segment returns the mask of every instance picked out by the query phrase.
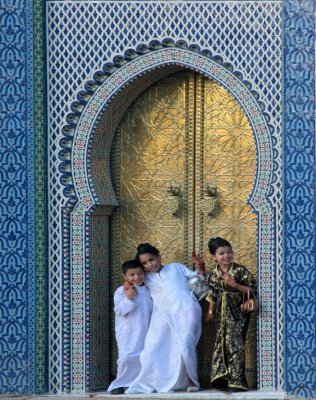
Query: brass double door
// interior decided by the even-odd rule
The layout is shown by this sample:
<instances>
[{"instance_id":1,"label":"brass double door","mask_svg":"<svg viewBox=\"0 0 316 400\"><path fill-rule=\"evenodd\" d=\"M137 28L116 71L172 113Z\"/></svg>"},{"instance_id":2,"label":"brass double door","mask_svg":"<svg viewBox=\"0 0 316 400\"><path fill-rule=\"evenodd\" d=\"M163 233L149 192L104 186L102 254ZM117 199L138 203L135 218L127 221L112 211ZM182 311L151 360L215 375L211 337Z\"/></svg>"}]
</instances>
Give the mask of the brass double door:
<instances>
[{"instance_id":1,"label":"brass double door","mask_svg":"<svg viewBox=\"0 0 316 400\"><path fill-rule=\"evenodd\" d=\"M253 186L256 169L255 144L250 124L242 108L227 90L215 82L189 70L185 71L166 77L146 90L131 106L122 121L112 153L113 178L120 204L113 217L111 232L111 256L115 278L114 287L119 284L119 267L122 261L134 258L137 245L142 242L148 242L160 249L164 263L178 261L190 266L192 250L198 251L205 258L210 268L211 262L207 247L208 239L219 235L232 243L235 253L235 261L243 263L256 275L256 216L247 202Z\"/></svg>"}]
</instances>

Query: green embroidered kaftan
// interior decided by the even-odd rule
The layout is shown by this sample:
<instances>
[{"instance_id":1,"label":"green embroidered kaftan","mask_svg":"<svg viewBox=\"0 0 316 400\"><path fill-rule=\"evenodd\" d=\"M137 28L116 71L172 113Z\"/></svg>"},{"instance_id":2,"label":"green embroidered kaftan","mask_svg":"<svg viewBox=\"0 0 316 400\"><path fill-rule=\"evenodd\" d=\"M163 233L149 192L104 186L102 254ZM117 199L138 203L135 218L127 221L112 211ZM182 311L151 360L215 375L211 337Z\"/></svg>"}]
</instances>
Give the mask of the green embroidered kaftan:
<instances>
[{"instance_id":1,"label":"green embroidered kaftan","mask_svg":"<svg viewBox=\"0 0 316 400\"><path fill-rule=\"evenodd\" d=\"M206 299L210 302L215 303L215 319L216 335L211 370L211 381L214 387L227 380L228 388L247 389L247 384L245 374L245 356L244 351L245 339L249 321L249 314L242 314L240 310L240 306L243 300L243 294L235 289L225 284L221 276L221 271L218 265L209 273L208 282L210 286L210 291ZM256 283L254 278L245 266L233 263L227 272L232 275L239 284L250 287L256 293Z\"/></svg>"}]
</instances>

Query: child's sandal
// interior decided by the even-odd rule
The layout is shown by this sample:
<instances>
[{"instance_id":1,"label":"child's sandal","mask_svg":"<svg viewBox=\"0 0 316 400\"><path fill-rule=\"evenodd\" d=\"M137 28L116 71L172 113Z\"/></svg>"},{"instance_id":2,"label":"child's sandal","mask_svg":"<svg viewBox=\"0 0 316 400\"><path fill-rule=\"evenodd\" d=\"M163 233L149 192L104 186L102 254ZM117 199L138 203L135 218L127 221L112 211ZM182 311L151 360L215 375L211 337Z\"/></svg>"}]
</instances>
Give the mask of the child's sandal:
<instances>
[{"instance_id":1,"label":"child's sandal","mask_svg":"<svg viewBox=\"0 0 316 400\"><path fill-rule=\"evenodd\" d=\"M187 388L187 392L196 392L200 391L200 387L196 386L190 386Z\"/></svg>"}]
</instances>

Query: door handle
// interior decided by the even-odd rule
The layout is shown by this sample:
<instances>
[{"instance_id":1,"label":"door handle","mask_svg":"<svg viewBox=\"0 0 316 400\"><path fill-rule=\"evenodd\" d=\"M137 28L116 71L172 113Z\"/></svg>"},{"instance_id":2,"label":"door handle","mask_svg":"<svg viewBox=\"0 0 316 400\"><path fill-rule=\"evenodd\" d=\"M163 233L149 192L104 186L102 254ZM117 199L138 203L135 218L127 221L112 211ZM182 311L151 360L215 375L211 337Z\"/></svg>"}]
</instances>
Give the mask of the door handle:
<instances>
[{"instance_id":1,"label":"door handle","mask_svg":"<svg viewBox=\"0 0 316 400\"><path fill-rule=\"evenodd\" d=\"M217 186L213 186L212 184L208 183L207 184L204 190L205 195L204 196L200 203L200 210L206 215L210 216L214 216L214 212L218 206L219 204L219 197L218 190Z\"/></svg>"},{"instance_id":2,"label":"door handle","mask_svg":"<svg viewBox=\"0 0 316 400\"><path fill-rule=\"evenodd\" d=\"M170 182L166 192L168 193L164 201L164 205L167 211L174 216L179 216L180 214L182 195L181 188L181 184L177 182Z\"/></svg>"}]
</instances>

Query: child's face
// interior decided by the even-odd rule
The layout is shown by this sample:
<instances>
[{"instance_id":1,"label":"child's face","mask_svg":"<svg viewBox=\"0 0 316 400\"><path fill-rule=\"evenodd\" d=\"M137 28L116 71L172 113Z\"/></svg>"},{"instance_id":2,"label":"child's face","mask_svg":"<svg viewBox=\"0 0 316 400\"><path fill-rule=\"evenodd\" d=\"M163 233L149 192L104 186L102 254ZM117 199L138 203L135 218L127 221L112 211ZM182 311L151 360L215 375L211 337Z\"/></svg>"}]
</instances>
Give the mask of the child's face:
<instances>
[{"instance_id":1,"label":"child's face","mask_svg":"<svg viewBox=\"0 0 316 400\"><path fill-rule=\"evenodd\" d=\"M218 247L216 250L215 255L212 255L213 260L219 264L221 266L222 266L226 267L230 265L233 260L233 252L231 248L232 247L226 246L222 247Z\"/></svg>"},{"instance_id":2,"label":"child's face","mask_svg":"<svg viewBox=\"0 0 316 400\"><path fill-rule=\"evenodd\" d=\"M139 258L140 263L142 264L146 272L159 272L161 268L161 257L148 253L147 253L140 255Z\"/></svg>"},{"instance_id":3,"label":"child's face","mask_svg":"<svg viewBox=\"0 0 316 400\"><path fill-rule=\"evenodd\" d=\"M129 282L134 286L140 286L144 283L144 279L145 277L144 270L140 267L136 267L138 268L132 268L127 270L126 274L124 275L125 279Z\"/></svg>"}]
</instances>

